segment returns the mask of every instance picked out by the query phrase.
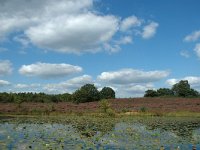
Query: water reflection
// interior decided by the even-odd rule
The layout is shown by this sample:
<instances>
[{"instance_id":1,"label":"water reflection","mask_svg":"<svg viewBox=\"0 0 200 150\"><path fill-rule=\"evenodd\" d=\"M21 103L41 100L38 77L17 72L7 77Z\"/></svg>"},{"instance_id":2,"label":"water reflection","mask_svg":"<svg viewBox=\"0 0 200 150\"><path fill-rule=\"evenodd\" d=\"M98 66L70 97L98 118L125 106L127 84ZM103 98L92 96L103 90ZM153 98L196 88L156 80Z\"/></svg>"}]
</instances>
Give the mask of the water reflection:
<instances>
[{"instance_id":1,"label":"water reflection","mask_svg":"<svg viewBox=\"0 0 200 150\"><path fill-rule=\"evenodd\" d=\"M71 149L131 149L137 150L143 149L154 150L158 150L162 149L169 150L173 149L188 150L192 149L192 146L195 145L196 149L199 150L200 148L200 124L198 121L192 120L185 121L177 119L174 121L164 118L144 119L140 119L125 121L120 121L113 125L111 129L106 133L102 133L95 124L85 127L68 123L69 124L55 123L35 123L9 122L3 121L5 122L0 123L0 149L4 150L5 149L11 150L16 149L16 150L39 149L62 149L66 150Z\"/></svg>"}]
</instances>

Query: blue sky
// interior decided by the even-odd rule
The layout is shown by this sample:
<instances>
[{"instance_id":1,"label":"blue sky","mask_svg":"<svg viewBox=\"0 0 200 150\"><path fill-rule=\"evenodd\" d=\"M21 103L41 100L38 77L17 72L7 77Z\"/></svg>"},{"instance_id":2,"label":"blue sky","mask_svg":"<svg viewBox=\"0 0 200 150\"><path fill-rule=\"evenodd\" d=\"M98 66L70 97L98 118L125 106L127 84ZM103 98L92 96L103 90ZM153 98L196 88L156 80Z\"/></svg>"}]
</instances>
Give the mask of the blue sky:
<instances>
[{"instance_id":1,"label":"blue sky","mask_svg":"<svg viewBox=\"0 0 200 150\"><path fill-rule=\"evenodd\" d=\"M175 0L171 1L157 0L152 1L146 0L128 0L124 1L120 0L116 1L110 0L45 0L41 2L40 0L17 0L13 1L0 1L0 22L1 26L0 31L0 92L20 92L71 93L81 86L87 83L93 83L100 89L105 86L109 86L115 89L117 97L135 97L142 96L147 89L156 89L162 87L169 87L181 80L188 80L192 87L200 91L200 20L199 18L200 12L199 8L200 4L200 0Z\"/></svg>"}]
</instances>

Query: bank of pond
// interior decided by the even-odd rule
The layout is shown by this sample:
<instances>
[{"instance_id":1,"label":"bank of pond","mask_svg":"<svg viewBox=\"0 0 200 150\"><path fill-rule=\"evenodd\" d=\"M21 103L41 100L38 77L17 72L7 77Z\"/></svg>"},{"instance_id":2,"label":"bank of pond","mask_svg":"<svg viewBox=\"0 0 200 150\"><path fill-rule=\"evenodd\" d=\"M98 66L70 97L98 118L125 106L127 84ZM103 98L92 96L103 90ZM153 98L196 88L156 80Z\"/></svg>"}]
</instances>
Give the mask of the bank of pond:
<instances>
[{"instance_id":1,"label":"bank of pond","mask_svg":"<svg viewBox=\"0 0 200 150\"><path fill-rule=\"evenodd\" d=\"M185 150L200 149L200 118L196 117L153 117L145 116L141 117L133 116L113 117L103 116L85 116L70 115L68 116L45 116L41 117L37 116L22 117L18 116L13 117L3 116L0 117L0 149L17 150L37 149L39 150L43 149L50 150L59 149L63 150L74 149L122 149L120 150L128 149L141 150L139 149L158 150L164 149L167 150L176 149Z\"/></svg>"}]
</instances>

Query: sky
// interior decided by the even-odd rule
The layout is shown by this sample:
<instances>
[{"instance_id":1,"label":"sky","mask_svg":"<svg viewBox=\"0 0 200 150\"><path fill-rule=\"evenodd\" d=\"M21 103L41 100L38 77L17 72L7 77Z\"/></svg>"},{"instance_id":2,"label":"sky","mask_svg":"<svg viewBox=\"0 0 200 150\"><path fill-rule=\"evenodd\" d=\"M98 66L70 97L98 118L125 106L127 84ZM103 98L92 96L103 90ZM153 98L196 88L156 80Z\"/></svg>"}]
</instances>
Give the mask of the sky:
<instances>
[{"instance_id":1,"label":"sky","mask_svg":"<svg viewBox=\"0 0 200 150\"><path fill-rule=\"evenodd\" d=\"M49 94L72 93L86 83L94 84L100 91L105 85L114 89L117 97L142 97L147 89L170 88L176 83L182 80L188 80L192 88L200 91L200 0L156 0L152 1L148 0L49 0L14 0L10 1L6 0L0 0L0 92L44 92Z\"/></svg>"}]
</instances>

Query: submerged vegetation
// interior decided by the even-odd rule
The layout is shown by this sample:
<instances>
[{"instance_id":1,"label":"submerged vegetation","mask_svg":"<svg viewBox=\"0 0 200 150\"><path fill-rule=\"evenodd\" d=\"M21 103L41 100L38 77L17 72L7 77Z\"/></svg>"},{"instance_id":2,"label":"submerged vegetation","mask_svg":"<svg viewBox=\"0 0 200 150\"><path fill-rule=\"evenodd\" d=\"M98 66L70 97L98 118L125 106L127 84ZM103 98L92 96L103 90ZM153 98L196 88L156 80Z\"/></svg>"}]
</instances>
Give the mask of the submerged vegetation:
<instances>
[{"instance_id":1,"label":"submerged vegetation","mask_svg":"<svg viewBox=\"0 0 200 150\"><path fill-rule=\"evenodd\" d=\"M192 147L200 148L200 118L188 118L150 117L133 117L129 116L119 117L113 117L103 114L101 115L95 115L89 116L85 115L81 116L74 115L66 116L35 117L27 118L22 117L12 118L0 118L0 149L49 149L88 149L147 149L152 150L164 148L169 149L192 149Z\"/></svg>"}]
</instances>

